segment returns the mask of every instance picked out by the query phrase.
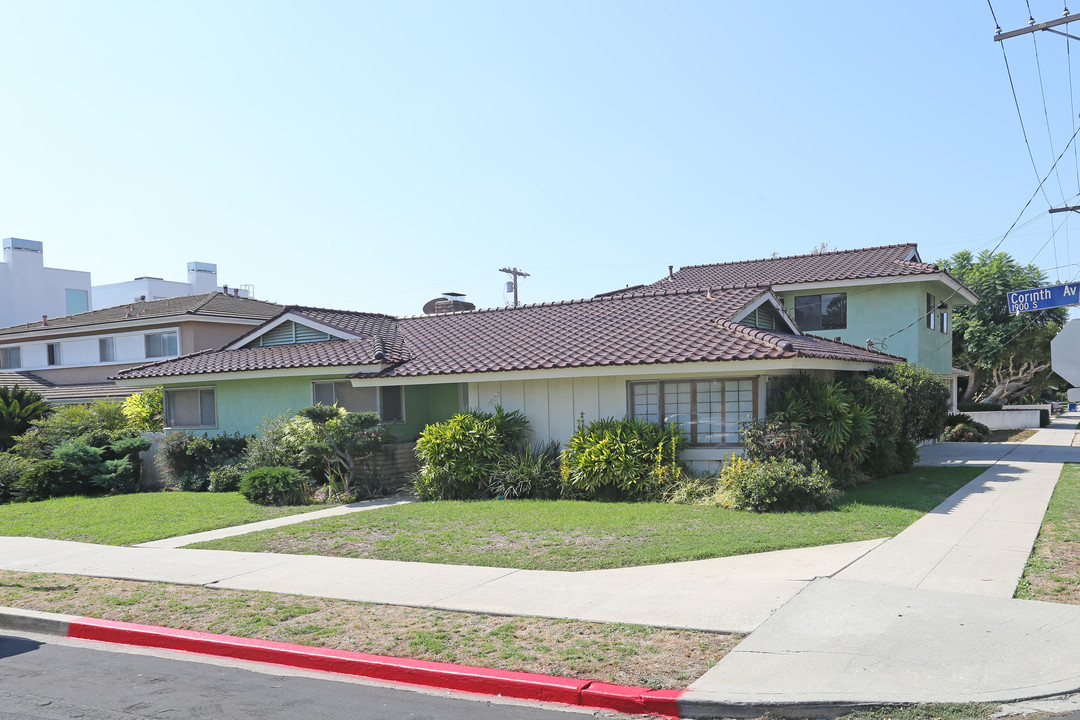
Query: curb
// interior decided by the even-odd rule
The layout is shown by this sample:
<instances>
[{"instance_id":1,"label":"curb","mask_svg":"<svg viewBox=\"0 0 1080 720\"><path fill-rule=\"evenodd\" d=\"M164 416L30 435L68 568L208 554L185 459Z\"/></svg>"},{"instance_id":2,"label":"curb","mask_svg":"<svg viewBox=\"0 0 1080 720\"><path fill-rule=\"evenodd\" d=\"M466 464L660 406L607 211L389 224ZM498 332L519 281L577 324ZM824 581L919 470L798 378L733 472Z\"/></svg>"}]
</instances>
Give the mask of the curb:
<instances>
[{"instance_id":1,"label":"curb","mask_svg":"<svg viewBox=\"0 0 1080 720\"><path fill-rule=\"evenodd\" d=\"M680 718L677 701L683 690L654 690L553 676L385 656L121 622L0 607L0 628L127 645L165 649L335 673L448 690L549 702L635 714L651 714Z\"/></svg>"}]
</instances>

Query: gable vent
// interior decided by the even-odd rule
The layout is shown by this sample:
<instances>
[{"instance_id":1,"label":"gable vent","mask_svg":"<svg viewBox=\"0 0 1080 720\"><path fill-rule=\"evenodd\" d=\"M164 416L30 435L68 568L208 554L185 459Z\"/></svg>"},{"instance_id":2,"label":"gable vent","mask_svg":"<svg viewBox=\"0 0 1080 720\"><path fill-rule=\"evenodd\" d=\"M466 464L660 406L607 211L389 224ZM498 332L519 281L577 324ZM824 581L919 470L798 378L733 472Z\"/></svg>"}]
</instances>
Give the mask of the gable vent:
<instances>
[{"instance_id":1,"label":"gable vent","mask_svg":"<svg viewBox=\"0 0 1080 720\"><path fill-rule=\"evenodd\" d=\"M327 341L334 339L329 334L291 321L287 321L257 338L244 347L274 346Z\"/></svg>"},{"instance_id":2,"label":"gable vent","mask_svg":"<svg viewBox=\"0 0 1080 720\"><path fill-rule=\"evenodd\" d=\"M780 320L776 311L770 304L763 304L744 317L740 322L744 325L765 330L775 330L783 324Z\"/></svg>"}]
</instances>

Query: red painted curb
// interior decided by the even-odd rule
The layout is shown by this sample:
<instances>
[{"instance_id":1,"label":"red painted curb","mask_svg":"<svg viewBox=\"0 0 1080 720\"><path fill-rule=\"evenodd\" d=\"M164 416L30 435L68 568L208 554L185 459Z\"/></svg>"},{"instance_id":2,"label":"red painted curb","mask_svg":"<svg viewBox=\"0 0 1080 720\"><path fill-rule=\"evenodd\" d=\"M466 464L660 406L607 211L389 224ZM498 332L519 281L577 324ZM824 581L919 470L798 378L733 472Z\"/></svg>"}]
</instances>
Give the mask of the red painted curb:
<instances>
[{"instance_id":1,"label":"red painted curb","mask_svg":"<svg viewBox=\"0 0 1080 720\"><path fill-rule=\"evenodd\" d=\"M677 690L651 691L646 688L629 687L553 676L375 655L230 636L89 618L78 618L70 623L67 637L174 650L330 672L453 690L608 709L631 714L652 713L678 717L677 697L682 693Z\"/></svg>"}]
</instances>

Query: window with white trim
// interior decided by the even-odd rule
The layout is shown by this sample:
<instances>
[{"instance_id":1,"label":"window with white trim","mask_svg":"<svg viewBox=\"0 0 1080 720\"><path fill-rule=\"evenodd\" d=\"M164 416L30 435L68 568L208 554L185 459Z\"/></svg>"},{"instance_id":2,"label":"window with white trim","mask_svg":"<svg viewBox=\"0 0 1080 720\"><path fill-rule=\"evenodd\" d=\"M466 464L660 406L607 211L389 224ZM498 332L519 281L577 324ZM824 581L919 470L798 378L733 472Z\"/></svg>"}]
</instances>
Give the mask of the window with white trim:
<instances>
[{"instance_id":1,"label":"window with white trim","mask_svg":"<svg viewBox=\"0 0 1080 720\"><path fill-rule=\"evenodd\" d=\"M14 347L0 348L0 369L17 369L21 367L21 353L19 345Z\"/></svg>"},{"instance_id":2,"label":"window with white trim","mask_svg":"<svg viewBox=\"0 0 1080 720\"><path fill-rule=\"evenodd\" d=\"M213 428L217 425L216 414L215 391L213 387L198 388L166 389L163 394L165 418L165 426L174 429L192 429Z\"/></svg>"},{"instance_id":3,"label":"window with white trim","mask_svg":"<svg viewBox=\"0 0 1080 720\"><path fill-rule=\"evenodd\" d=\"M62 364L62 360L61 343L49 343L47 346L47 365L52 366L57 366Z\"/></svg>"},{"instance_id":4,"label":"window with white trim","mask_svg":"<svg viewBox=\"0 0 1080 720\"><path fill-rule=\"evenodd\" d=\"M673 422L681 426L690 446L719 446L740 444L739 424L756 417L756 381L751 378L709 379L629 382L629 409L632 417L658 422Z\"/></svg>"},{"instance_id":5,"label":"window with white trim","mask_svg":"<svg viewBox=\"0 0 1080 720\"><path fill-rule=\"evenodd\" d=\"M111 337L106 338L100 338L98 343L99 349L99 362L110 362L115 361L115 339Z\"/></svg>"},{"instance_id":6,"label":"window with white trim","mask_svg":"<svg viewBox=\"0 0 1080 720\"><path fill-rule=\"evenodd\" d=\"M147 358L170 357L174 357L178 355L178 339L176 331L167 331L169 332L149 333L145 335L145 355Z\"/></svg>"},{"instance_id":7,"label":"window with white trim","mask_svg":"<svg viewBox=\"0 0 1080 720\"><path fill-rule=\"evenodd\" d=\"M402 386L364 387L355 387L348 381L314 381L312 385L313 404L332 405L336 404L350 412L373 412L378 413L382 422L404 422L403 391Z\"/></svg>"}]
</instances>

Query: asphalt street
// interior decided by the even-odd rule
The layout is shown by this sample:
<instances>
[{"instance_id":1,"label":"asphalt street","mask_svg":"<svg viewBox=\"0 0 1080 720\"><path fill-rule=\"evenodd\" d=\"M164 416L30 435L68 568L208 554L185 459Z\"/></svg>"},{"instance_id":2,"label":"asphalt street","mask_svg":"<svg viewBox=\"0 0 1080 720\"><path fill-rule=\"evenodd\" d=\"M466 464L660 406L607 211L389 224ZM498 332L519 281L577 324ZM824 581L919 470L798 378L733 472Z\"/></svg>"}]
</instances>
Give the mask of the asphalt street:
<instances>
[{"instance_id":1,"label":"asphalt street","mask_svg":"<svg viewBox=\"0 0 1080 720\"><path fill-rule=\"evenodd\" d=\"M0 720L106 720L144 718L236 720L242 719L289 720L312 717L321 720L383 720L401 718L416 720L571 720L575 718L618 718L619 714L497 700L489 697L454 696L444 692L421 691L323 674L295 672L248 663L205 659L181 653L142 650L82 641L62 640L39 635L6 633L0 636Z\"/></svg>"}]
</instances>

